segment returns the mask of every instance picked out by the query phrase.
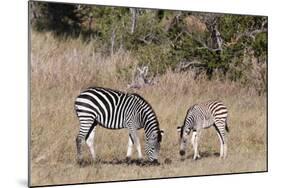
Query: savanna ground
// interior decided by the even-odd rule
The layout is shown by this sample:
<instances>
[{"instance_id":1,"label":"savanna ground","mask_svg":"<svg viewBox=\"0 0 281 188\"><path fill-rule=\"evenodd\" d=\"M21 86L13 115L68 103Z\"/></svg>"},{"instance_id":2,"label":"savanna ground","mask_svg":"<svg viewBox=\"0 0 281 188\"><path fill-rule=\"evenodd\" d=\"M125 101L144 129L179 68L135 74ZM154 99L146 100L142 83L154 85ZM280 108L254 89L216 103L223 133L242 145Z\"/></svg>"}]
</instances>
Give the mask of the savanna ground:
<instances>
[{"instance_id":1,"label":"savanna ground","mask_svg":"<svg viewBox=\"0 0 281 188\"><path fill-rule=\"evenodd\" d=\"M203 76L195 80L192 72L180 73L169 71L165 74L157 77L157 84L136 90L126 88L131 78L133 68L138 62L128 53L120 51L111 56L104 56L96 52L92 42L85 44L79 39L70 39L59 41L53 37L50 33L40 34L32 31L31 38L31 148L30 154L31 162L31 185L62 184L137 179L229 173L263 171L267 170L267 149L266 94L257 95L254 88L245 87L238 83L216 79L209 81ZM160 166L139 166L135 164L129 165L125 163L117 164L112 164L112 161L124 159L126 154L128 138L127 130L110 131L99 127L96 132L95 143L96 152L100 161L81 167L76 162L76 150L75 139L79 129L79 124L73 108L75 97L84 89L91 86L101 86L120 90L126 92L136 92L143 96L153 107L158 117L161 128L165 130L159 158ZM230 132L228 138L228 156L226 160L220 160L217 155L219 151L219 141L213 128L204 131L200 143L200 148L202 155L202 159L193 162L191 146L189 146L187 159L183 161L180 160L176 127L183 122L187 108L195 103L211 99L221 99L229 109L229 124ZM85 144L83 150L85 160L91 161L90 154ZM163 163L166 158L171 159L171 164ZM138 133L143 139L143 130ZM136 158L136 152L133 156Z\"/></svg>"}]
</instances>

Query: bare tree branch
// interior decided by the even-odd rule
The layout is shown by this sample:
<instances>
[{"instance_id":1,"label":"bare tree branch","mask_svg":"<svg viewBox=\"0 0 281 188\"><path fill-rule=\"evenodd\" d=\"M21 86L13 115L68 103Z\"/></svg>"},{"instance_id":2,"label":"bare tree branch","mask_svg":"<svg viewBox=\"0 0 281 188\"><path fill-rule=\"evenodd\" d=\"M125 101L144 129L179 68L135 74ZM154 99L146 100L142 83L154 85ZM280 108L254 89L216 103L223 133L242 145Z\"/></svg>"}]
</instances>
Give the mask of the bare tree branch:
<instances>
[{"instance_id":1,"label":"bare tree branch","mask_svg":"<svg viewBox=\"0 0 281 188\"><path fill-rule=\"evenodd\" d=\"M115 27L112 31L111 36L111 55L115 54L114 53L115 39L116 36L115 32L116 28Z\"/></svg>"},{"instance_id":2,"label":"bare tree branch","mask_svg":"<svg viewBox=\"0 0 281 188\"><path fill-rule=\"evenodd\" d=\"M218 25L216 23L214 30L214 37L218 46L218 51L222 51L222 49L223 41L220 33L218 29Z\"/></svg>"},{"instance_id":3,"label":"bare tree branch","mask_svg":"<svg viewBox=\"0 0 281 188\"><path fill-rule=\"evenodd\" d=\"M145 43L146 44L151 44L152 40L150 40L154 38L153 34L150 33L146 35L141 38L139 36L138 40Z\"/></svg>"},{"instance_id":4,"label":"bare tree branch","mask_svg":"<svg viewBox=\"0 0 281 188\"><path fill-rule=\"evenodd\" d=\"M179 63L177 68L179 71L187 69L193 67L203 67L206 65L196 60L192 60L194 61L183 61Z\"/></svg>"},{"instance_id":5,"label":"bare tree branch","mask_svg":"<svg viewBox=\"0 0 281 188\"><path fill-rule=\"evenodd\" d=\"M220 51L222 50L222 40L221 43L218 48L212 48L210 47L204 42L195 36L190 33L186 31L184 33L186 34L195 41L201 45L201 47L199 47L195 48L199 50L204 49L206 49L213 52ZM220 40L219 38L218 40Z\"/></svg>"}]
</instances>

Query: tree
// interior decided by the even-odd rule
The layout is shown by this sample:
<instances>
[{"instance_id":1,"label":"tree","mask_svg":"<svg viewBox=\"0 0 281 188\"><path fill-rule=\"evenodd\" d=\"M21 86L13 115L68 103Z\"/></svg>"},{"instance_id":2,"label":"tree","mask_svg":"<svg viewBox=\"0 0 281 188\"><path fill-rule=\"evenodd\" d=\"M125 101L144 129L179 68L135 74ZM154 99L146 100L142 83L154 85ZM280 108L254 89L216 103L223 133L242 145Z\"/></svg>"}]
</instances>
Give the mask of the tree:
<instances>
[{"instance_id":1,"label":"tree","mask_svg":"<svg viewBox=\"0 0 281 188\"><path fill-rule=\"evenodd\" d=\"M249 85L257 85L257 88L266 88L267 32L267 17L259 16L249 16L194 12L163 10L153 10L136 8L82 5L38 2L30 2L31 20L33 28L39 31L49 31L53 32L58 36L78 37L82 35L85 42L95 40L95 49L106 55L114 55L119 49L133 54L138 61L138 67L148 66L149 72L152 76L165 73L169 69L176 71L188 71L191 69L195 70L198 75L203 73L207 75L209 79L213 78L214 74L218 75L221 79L230 79L234 81L240 81ZM259 81L253 84L253 80Z\"/></svg>"}]
</instances>

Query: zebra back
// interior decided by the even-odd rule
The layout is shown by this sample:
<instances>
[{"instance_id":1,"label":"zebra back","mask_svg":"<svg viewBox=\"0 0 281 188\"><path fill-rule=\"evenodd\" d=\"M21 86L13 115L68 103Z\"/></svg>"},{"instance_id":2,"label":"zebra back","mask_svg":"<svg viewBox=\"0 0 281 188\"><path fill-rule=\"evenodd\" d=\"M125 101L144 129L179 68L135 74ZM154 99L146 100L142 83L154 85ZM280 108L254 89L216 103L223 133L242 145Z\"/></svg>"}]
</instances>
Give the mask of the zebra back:
<instances>
[{"instance_id":1,"label":"zebra back","mask_svg":"<svg viewBox=\"0 0 281 188\"><path fill-rule=\"evenodd\" d=\"M221 118L226 119L228 114L228 112L227 108L223 103L222 101L218 100L211 100L213 101L208 101L205 105L208 109L208 110L214 118Z\"/></svg>"},{"instance_id":2,"label":"zebra back","mask_svg":"<svg viewBox=\"0 0 281 188\"><path fill-rule=\"evenodd\" d=\"M204 121L206 127L207 127L211 126L214 122L222 121L226 123L228 112L226 107L221 101L217 100L213 100L202 103L196 104L190 107L187 112L186 115L184 125L190 129L194 129L195 122L200 122L200 126ZM181 137L183 133L183 130L181 130Z\"/></svg>"}]
</instances>

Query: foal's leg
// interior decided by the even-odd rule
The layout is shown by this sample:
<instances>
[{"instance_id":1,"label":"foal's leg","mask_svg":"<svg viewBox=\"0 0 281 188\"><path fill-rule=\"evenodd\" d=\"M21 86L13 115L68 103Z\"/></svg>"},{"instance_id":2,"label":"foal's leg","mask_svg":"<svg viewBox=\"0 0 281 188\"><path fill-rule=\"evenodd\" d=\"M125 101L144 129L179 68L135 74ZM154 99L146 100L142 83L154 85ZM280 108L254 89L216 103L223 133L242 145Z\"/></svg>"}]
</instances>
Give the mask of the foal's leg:
<instances>
[{"instance_id":1,"label":"foal's leg","mask_svg":"<svg viewBox=\"0 0 281 188\"><path fill-rule=\"evenodd\" d=\"M218 122L214 124L214 126L217 132L218 138L219 136L220 144L220 158L225 159L227 154L227 146L225 134L225 124L224 126L223 122Z\"/></svg>"},{"instance_id":2,"label":"foal's leg","mask_svg":"<svg viewBox=\"0 0 281 188\"><path fill-rule=\"evenodd\" d=\"M200 133L201 132L193 131L192 136L192 143L194 150L194 154L193 159L195 160L201 157L199 153L198 145Z\"/></svg>"}]
</instances>

